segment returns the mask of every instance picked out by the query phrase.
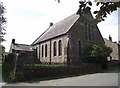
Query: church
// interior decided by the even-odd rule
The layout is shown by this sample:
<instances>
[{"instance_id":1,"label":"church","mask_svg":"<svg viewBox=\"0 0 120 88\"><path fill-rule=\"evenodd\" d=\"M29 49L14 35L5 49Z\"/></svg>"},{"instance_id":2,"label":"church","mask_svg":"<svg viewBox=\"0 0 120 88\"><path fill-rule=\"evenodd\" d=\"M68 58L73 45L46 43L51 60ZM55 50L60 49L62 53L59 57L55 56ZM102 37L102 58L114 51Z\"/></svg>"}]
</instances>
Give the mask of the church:
<instances>
[{"instance_id":1,"label":"church","mask_svg":"<svg viewBox=\"0 0 120 88\"><path fill-rule=\"evenodd\" d=\"M91 13L92 12L88 12L88 13L81 15L76 14L76 13L64 19L59 22L54 24L52 23L50 23L50 27L41 35L30 45L34 46L37 51L37 56L41 63L50 63L61 64L59 63L66 64L79 64L81 63L81 59L85 57L84 56L83 54L85 49L87 45L91 44L91 43L100 45L104 45L104 41L102 36L97 25L91 21L94 19Z\"/></svg>"}]
</instances>

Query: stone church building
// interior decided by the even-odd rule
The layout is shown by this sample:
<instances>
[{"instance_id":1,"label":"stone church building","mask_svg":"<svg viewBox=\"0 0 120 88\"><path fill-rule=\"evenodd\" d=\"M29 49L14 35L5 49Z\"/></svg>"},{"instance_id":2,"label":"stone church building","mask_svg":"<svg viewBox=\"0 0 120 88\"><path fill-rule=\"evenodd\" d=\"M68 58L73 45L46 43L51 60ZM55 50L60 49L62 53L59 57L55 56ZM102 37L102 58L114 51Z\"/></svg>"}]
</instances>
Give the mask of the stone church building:
<instances>
[{"instance_id":1,"label":"stone church building","mask_svg":"<svg viewBox=\"0 0 120 88\"><path fill-rule=\"evenodd\" d=\"M43 63L57 63L72 64L76 64L81 62L81 60L84 56L83 57L84 50L87 45L91 43L99 44L100 45L104 45L104 41L100 32L97 25L92 22L93 18L94 19L90 11L89 13L81 15L74 14L70 16L55 24L51 23L49 28L32 43L32 44L37 50L37 56L39 60Z\"/></svg>"}]
</instances>

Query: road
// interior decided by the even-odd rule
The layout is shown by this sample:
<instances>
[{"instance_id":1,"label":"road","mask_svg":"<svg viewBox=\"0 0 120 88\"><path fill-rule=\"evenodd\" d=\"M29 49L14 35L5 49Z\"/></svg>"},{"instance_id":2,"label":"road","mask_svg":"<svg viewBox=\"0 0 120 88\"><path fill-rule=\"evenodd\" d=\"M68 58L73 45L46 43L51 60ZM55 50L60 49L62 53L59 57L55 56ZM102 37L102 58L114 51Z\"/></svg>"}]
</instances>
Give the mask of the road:
<instances>
[{"instance_id":1,"label":"road","mask_svg":"<svg viewBox=\"0 0 120 88\"><path fill-rule=\"evenodd\" d=\"M10 84L6 84L6 86L118 86L118 73L99 73L95 74L91 74L82 76L72 77L59 79L46 81L35 82L29 83L30 82L24 83L25 82Z\"/></svg>"}]
</instances>

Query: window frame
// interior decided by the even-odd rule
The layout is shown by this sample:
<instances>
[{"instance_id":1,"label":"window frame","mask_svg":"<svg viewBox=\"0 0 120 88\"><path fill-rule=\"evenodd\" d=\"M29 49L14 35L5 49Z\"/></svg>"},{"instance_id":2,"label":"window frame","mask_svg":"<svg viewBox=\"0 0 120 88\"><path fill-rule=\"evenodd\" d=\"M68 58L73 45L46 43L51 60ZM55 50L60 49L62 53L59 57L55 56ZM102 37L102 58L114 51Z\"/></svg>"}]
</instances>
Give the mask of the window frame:
<instances>
[{"instance_id":1,"label":"window frame","mask_svg":"<svg viewBox=\"0 0 120 88\"><path fill-rule=\"evenodd\" d=\"M42 45L42 55L41 55L43 59L44 55L44 45Z\"/></svg>"},{"instance_id":2,"label":"window frame","mask_svg":"<svg viewBox=\"0 0 120 88\"><path fill-rule=\"evenodd\" d=\"M58 55L61 56L62 54L62 41L60 39L58 42Z\"/></svg>"},{"instance_id":3,"label":"window frame","mask_svg":"<svg viewBox=\"0 0 120 88\"><path fill-rule=\"evenodd\" d=\"M79 56L83 55L82 54L82 44L80 40L78 42L78 48Z\"/></svg>"},{"instance_id":4,"label":"window frame","mask_svg":"<svg viewBox=\"0 0 120 88\"><path fill-rule=\"evenodd\" d=\"M57 56L57 45L56 41L54 41L53 46L53 56Z\"/></svg>"},{"instance_id":5,"label":"window frame","mask_svg":"<svg viewBox=\"0 0 120 88\"><path fill-rule=\"evenodd\" d=\"M45 44L45 57L47 57L47 44Z\"/></svg>"}]
</instances>

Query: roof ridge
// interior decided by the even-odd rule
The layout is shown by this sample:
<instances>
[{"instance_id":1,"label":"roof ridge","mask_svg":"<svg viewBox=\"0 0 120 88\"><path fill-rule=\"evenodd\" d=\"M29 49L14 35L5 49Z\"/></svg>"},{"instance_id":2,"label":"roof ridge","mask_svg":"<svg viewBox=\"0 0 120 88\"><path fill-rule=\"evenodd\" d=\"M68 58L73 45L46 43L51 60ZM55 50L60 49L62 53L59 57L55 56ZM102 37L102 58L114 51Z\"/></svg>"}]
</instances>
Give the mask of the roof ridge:
<instances>
[{"instance_id":1,"label":"roof ridge","mask_svg":"<svg viewBox=\"0 0 120 88\"><path fill-rule=\"evenodd\" d=\"M63 19L58 22L57 22L54 24L53 25L60 23L60 22L65 20L66 19L67 19L76 14L77 15L79 15L75 13Z\"/></svg>"},{"instance_id":2,"label":"roof ridge","mask_svg":"<svg viewBox=\"0 0 120 88\"><path fill-rule=\"evenodd\" d=\"M47 28L36 40L30 45L33 45L44 33L51 27Z\"/></svg>"},{"instance_id":3,"label":"roof ridge","mask_svg":"<svg viewBox=\"0 0 120 88\"><path fill-rule=\"evenodd\" d=\"M21 45L30 46L32 45L24 44L15 43L15 45Z\"/></svg>"},{"instance_id":4,"label":"roof ridge","mask_svg":"<svg viewBox=\"0 0 120 88\"><path fill-rule=\"evenodd\" d=\"M61 20L62 21L57 22L48 28L46 31L44 31L31 45L37 44L38 42L40 42L40 41L45 41L46 39L49 39L59 35L58 36L62 34L64 34L67 33L69 30L74 24L78 20L79 17L78 17L79 15L75 13L63 19L63 20ZM57 33L54 33L52 32L53 34L51 34L51 31L53 31ZM48 37L45 36L48 35ZM49 36L48 34L50 34ZM40 40L41 38L42 40ZM66 22L66 25L65 25ZM60 31L60 30L62 30ZM54 34L56 34L54 35Z\"/></svg>"}]
</instances>

